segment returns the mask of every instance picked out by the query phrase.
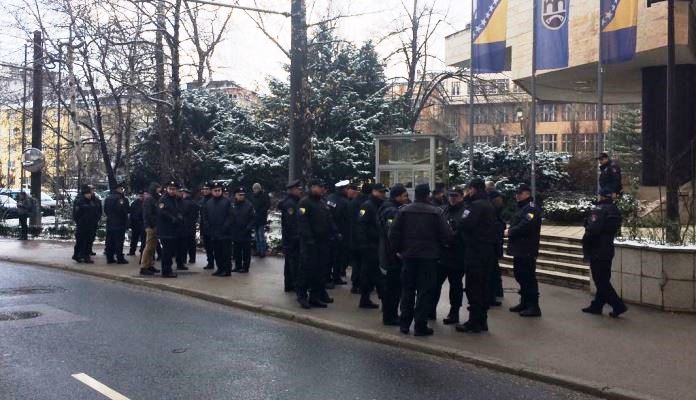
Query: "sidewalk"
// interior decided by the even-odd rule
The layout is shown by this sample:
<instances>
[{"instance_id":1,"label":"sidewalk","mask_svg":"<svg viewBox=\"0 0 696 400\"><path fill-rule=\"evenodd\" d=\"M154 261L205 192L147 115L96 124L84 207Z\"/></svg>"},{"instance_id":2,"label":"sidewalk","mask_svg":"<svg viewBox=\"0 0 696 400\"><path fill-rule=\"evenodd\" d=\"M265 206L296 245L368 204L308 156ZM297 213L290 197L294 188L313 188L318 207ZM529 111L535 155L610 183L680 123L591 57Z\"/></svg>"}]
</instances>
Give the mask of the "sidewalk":
<instances>
[{"instance_id":1,"label":"sidewalk","mask_svg":"<svg viewBox=\"0 0 696 400\"><path fill-rule=\"evenodd\" d=\"M578 310L589 303L588 292L541 284L541 305L545 315L540 319L522 319L505 309L517 302L516 283L505 277L506 297L503 308L492 310L489 317L490 333L474 336L457 333L453 328L442 325L441 319L448 312L447 295L443 295L438 314L440 321L434 324L435 336L427 338L400 335L397 329L382 326L380 311L357 309L358 297L350 294L348 285L330 292L337 302L326 309L301 310L292 295L283 293L283 260L278 258L253 259L250 274L236 274L229 278L214 278L202 269L204 256L199 254L199 262L191 272L180 274L178 279L139 278L136 260L129 265L106 265L103 256L96 256L97 265L74 264L71 259L72 245L67 243L0 239L0 260L55 267L173 291L370 340L469 362L615 398L694 399L696 391L696 316L671 314L635 306L620 320L583 314ZM333 355L337 363L341 356Z\"/></svg>"}]
</instances>

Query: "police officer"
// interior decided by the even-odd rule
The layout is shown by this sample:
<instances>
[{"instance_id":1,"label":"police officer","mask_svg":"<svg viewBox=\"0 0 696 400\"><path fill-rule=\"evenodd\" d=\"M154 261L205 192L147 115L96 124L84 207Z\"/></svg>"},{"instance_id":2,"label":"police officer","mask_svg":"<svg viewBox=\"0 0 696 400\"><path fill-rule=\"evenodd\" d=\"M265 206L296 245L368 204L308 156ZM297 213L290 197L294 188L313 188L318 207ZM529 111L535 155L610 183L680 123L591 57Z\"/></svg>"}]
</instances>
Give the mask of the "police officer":
<instances>
[{"instance_id":1,"label":"police officer","mask_svg":"<svg viewBox=\"0 0 696 400\"><path fill-rule=\"evenodd\" d=\"M433 330L427 326L428 315L430 311L437 278L437 268L436 264L441 254L441 248L449 242L453 233L442 215L442 210L430 204L428 200L430 189L429 184L418 184L415 189L415 202L401 208L393 223L388 235L392 248L402 260L402 294L400 304L400 332L409 335L411 323L415 320L414 335L419 336L428 336L433 334Z\"/></svg>"},{"instance_id":2,"label":"police officer","mask_svg":"<svg viewBox=\"0 0 696 400\"><path fill-rule=\"evenodd\" d=\"M431 204L437 207L441 207L442 208L447 206L447 200L445 194L445 187L444 183L436 183L435 189L432 191L430 200Z\"/></svg>"},{"instance_id":3,"label":"police officer","mask_svg":"<svg viewBox=\"0 0 696 400\"><path fill-rule=\"evenodd\" d=\"M486 181L486 191L496 213L496 230L498 242L496 247L497 259L489 277L489 302L491 306L501 306L504 295L501 269L499 263L499 259L503 257L504 253L504 232L506 228L506 224L502 216L502 214L505 204L502 194L497 190L493 181Z\"/></svg>"},{"instance_id":4,"label":"police officer","mask_svg":"<svg viewBox=\"0 0 696 400\"><path fill-rule=\"evenodd\" d=\"M612 196L615 198L621 194L623 190L622 185L622 181L621 168L615 161L611 160L606 152L602 152L597 158L600 172L599 181L600 189L605 189L612 193Z\"/></svg>"},{"instance_id":5,"label":"police officer","mask_svg":"<svg viewBox=\"0 0 696 400\"><path fill-rule=\"evenodd\" d=\"M243 187L238 187L234 189L234 200L232 206L232 230L235 267L232 272L249 273L251 258L251 239L256 220L254 207L246 198L246 193Z\"/></svg>"},{"instance_id":6,"label":"police officer","mask_svg":"<svg viewBox=\"0 0 696 400\"><path fill-rule=\"evenodd\" d=\"M33 198L26 192L23 189L19 194L17 202L18 217L20 226L20 235L19 240L28 240L28 229L27 220L33 215L36 206Z\"/></svg>"},{"instance_id":7,"label":"police officer","mask_svg":"<svg viewBox=\"0 0 696 400\"><path fill-rule=\"evenodd\" d=\"M448 200L449 204L444 209L443 216L454 232L452 239L442 250L442 256L438 263L438 267L437 286L434 292L434 299L431 314L435 315L437 306L445 280L449 281L449 292L450 310L447 316L443 321L444 325L459 324L459 311L462 305L464 289L463 284L465 256L464 250L465 248L459 226L464 210L464 190L460 187L456 187L448 190Z\"/></svg>"},{"instance_id":8,"label":"police officer","mask_svg":"<svg viewBox=\"0 0 696 400\"><path fill-rule=\"evenodd\" d=\"M489 295L488 297L490 269L494 267L497 256L496 251L497 239L495 210L488 198L483 179L473 179L468 185L466 195L468 204L464 209L458 222L466 257L466 292L469 305L469 318L467 322L456 326L456 331L468 333L478 333L482 331L488 331L487 316L487 311L489 307Z\"/></svg>"},{"instance_id":9,"label":"police officer","mask_svg":"<svg viewBox=\"0 0 696 400\"><path fill-rule=\"evenodd\" d=\"M614 246L614 239L620 229L622 217L612 198L613 192L606 188L602 188L599 193L597 205L593 208L585 224L585 233L583 237L583 247L584 259L589 260L593 280L596 287L595 298L589 306L581 310L587 313L601 315L605 304L609 304L613 309L609 315L616 318L627 311L627 307L611 285L611 266L615 251Z\"/></svg>"},{"instance_id":10,"label":"police officer","mask_svg":"<svg viewBox=\"0 0 696 400\"><path fill-rule=\"evenodd\" d=\"M327 288L332 289L337 285L343 285L347 283L342 279L342 275L348 263L349 250L346 244L351 233L351 220L349 202L347 195L347 189L350 181L344 180L335 184L335 192L328 196L327 203L331 211L332 217L340 235L336 235L332 241L330 264L326 274Z\"/></svg>"},{"instance_id":11,"label":"police officer","mask_svg":"<svg viewBox=\"0 0 696 400\"><path fill-rule=\"evenodd\" d=\"M361 185L360 191L356 191L355 195L350 202L350 212L352 221L351 238L351 254L350 258L351 270L351 294L361 294L360 276L363 262L361 256L362 252L360 248L360 235L358 225L360 218L360 210L362 205L368 198L371 192L372 185L366 182Z\"/></svg>"},{"instance_id":12,"label":"police officer","mask_svg":"<svg viewBox=\"0 0 696 400\"><path fill-rule=\"evenodd\" d=\"M295 291L300 258L300 248L298 203L302 195L301 183L298 179L288 183L286 187L287 195L278 205L278 209L281 213L282 242L284 257L284 292L290 292Z\"/></svg>"},{"instance_id":13,"label":"police officer","mask_svg":"<svg viewBox=\"0 0 696 400\"><path fill-rule=\"evenodd\" d=\"M206 253L206 266L203 268L209 270L215 268L215 261L212 248L210 245L210 240L208 236L208 230L203 219L203 209L207 201L212 197L211 190L212 183L206 181L201 188L200 192L200 196L198 204L200 212L200 220L199 227L201 240Z\"/></svg>"},{"instance_id":14,"label":"police officer","mask_svg":"<svg viewBox=\"0 0 696 400\"><path fill-rule=\"evenodd\" d=\"M384 201L385 201L388 190L383 183L377 183L373 185L371 195L362 205L359 212L359 218L357 227L358 233L359 246L361 250L360 256L362 261L360 281L361 289L361 298L359 304L359 308L375 309L380 307L371 301L370 296L373 289L377 288L377 292L381 297L382 286L381 273L380 275L378 254L379 242L379 234L380 230L378 220L378 211Z\"/></svg>"},{"instance_id":15,"label":"police officer","mask_svg":"<svg viewBox=\"0 0 696 400\"><path fill-rule=\"evenodd\" d=\"M399 303L401 295L401 275L402 263L390 243L388 234L400 208L407 204L409 199L408 193L405 187L401 184L397 184L390 189L389 193L390 199L384 202L378 211L378 217L380 230L379 251L379 260L380 270L383 276L384 286L382 296L382 312L383 324L387 326L399 326L400 322L398 312Z\"/></svg>"},{"instance_id":16,"label":"police officer","mask_svg":"<svg viewBox=\"0 0 696 400\"><path fill-rule=\"evenodd\" d=\"M507 251L509 255L513 256L513 271L516 280L520 286L521 302L510 309L511 312L515 312L524 317L538 317L542 315L539 305L539 292L536 274L536 260L539 250L542 211L534 202L531 192L531 188L526 184L521 184L516 192L517 208L511 220L509 228L505 231L505 235L509 238Z\"/></svg>"},{"instance_id":17,"label":"police officer","mask_svg":"<svg viewBox=\"0 0 696 400\"><path fill-rule=\"evenodd\" d=\"M310 184L309 194L299 202L299 227L301 260L297 282L297 294L298 302L303 309L313 307L326 308L328 303L333 303L333 299L328 296L323 280L329 255L330 237L337 232L329 208L323 199L324 193L324 183L318 180L313 180Z\"/></svg>"},{"instance_id":18,"label":"police officer","mask_svg":"<svg viewBox=\"0 0 696 400\"><path fill-rule=\"evenodd\" d=\"M149 191L145 194L143 202L143 216L145 231L145 245L142 253L140 263L141 267L140 272L141 275L153 275L161 271L154 267L155 255L159 246L156 227L157 225L161 186L157 183L151 183L149 187Z\"/></svg>"},{"instance_id":19,"label":"police officer","mask_svg":"<svg viewBox=\"0 0 696 400\"><path fill-rule=\"evenodd\" d=\"M103 212L103 205L101 200L98 196L94 187L90 185L90 189L92 194L90 201L96 209L96 216L91 221L88 244L89 250L89 255L93 256L97 254L93 251L93 245L95 241L97 233Z\"/></svg>"},{"instance_id":20,"label":"police officer","mask_svg":"<svg viewBox=\"0 0 696 400\"><path fill-rule=\"evenodd\" d=\"M217 264L217 270L211 275L222 277L227 277L231 275L231 251L232 229L232 204L228 197L223 196L223 185L219 182L215 182L210 185L211 189L211 197L204 202L201 209L201 225L205 227L207 245L210 251L210 255L214 261L209 261L208 267L212 264Z\"/></svg>"},{"instance_id":21,"label":"police officer","mask_svg":"<svg viewBox=\"0 0 696 400\"><path fill-rule=\"evenodd\" d=\"M179 249L180 252L178 256L177 264L182 265L186 263L186 259L188 255L188 263L195 264L196 260L196 227L200 210L198 205L192 198L192 194L190 190L186 188L181 188L181 203L183 212L184 222L181 234L181 243Z\"/></svg>"},{"instance_id":22,"label":"police officer","mask_svg":"<svg viewBox=\"0 0 696 400\"><path fill-rule=\"evenodd\" d=\"M131 203L129 211L129 223L131 231L130 248L128 255L130 256L134 256L138 247L138 243L141 242L140 253L142 253L146 240L145 233L143 212L144 202L144 191L140 191L138 197Z\"/></svg>"},{"instance_id":23,"label":"police officer","mask_svg":"<svg viewBox=\"0 0 696 400\"><path fill-rule=\"evenodd\" d=\"M129 203L125 195L125 183L118 183L112 190L110 194L104 201L104 211L106 215L106 235L105 252L108 265L116 262L119 264L128 264L128 260L125 260L123 250L126 232L129 220Z\"/></svg>"},{"instance_id":24,"label":"police officer","mask_svg":"<svg viewBox=\"0 0 696 400\"><path fill-rule=\"evenodd\" d=\"M75 243L73 259L79 263L86 263L91 264L95 262L91 259L90 248L90 243L92 231L95 224L94 221L99 219L101 215L100 210L96 202L92 201L93 191L89 185L83 185L81 189L81 193L74 202L73 207L73 219L76 225L75 236Z\"/></svg>"},{"instance_id":25,"label":"police officer","mask_svg":"<svg viewBox=\"0 0 696 400\"><path fill-rule=\"evenodd\" d=\"M157 223L157 236L162 244L161 271L162 277L169 278L176 278L177 274L172 271L173 259L177 255L178 238L184 221L183 212L180 199L177 192L179 186L176 181L170 181L165 185L165 192L160 199L158 204Z\"/></svg>"}]
</instances>

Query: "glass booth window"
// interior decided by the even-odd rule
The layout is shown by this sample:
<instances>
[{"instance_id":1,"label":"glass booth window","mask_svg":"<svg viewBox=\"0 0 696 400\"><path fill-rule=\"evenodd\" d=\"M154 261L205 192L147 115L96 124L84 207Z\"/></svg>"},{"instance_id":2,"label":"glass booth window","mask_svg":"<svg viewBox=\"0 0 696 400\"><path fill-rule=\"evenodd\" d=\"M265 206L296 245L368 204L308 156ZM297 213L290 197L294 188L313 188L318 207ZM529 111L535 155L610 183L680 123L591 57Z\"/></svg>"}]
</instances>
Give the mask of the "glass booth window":
<instances>
[{"instance_id":1,"label":"glass booth window","mask_svg":"<svg viewBox=\"0 0 696 400\"><path fill-rule=\"evenodd\" d=\"M414 164L418 165L430 163L430 139L381 139L379 143L379 157L380 165L409 164Z\"/></svg>"}]
</instances>

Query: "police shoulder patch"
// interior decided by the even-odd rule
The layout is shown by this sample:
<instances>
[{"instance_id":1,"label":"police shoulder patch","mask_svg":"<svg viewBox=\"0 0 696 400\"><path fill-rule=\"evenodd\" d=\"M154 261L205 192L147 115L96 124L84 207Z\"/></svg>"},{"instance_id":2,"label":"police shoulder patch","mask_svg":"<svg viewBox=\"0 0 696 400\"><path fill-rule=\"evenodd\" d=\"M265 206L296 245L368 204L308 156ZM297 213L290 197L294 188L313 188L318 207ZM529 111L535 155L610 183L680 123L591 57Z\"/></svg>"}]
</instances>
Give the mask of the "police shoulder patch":
<instances>
[{"instance_id":1,"label":"police shoulder patch","mask_svg":"<svg viewBox=\"0 0 696 400\"><path fill-rule=\"evenodd\" d=\"M159 208L164 208L165 207L164 203L159 203Z\"/></svg>"},{"instance_id":2,"label":"police shoulder patch","mask_svg":"<svg viewBox=\"0 0 696 400\"><path fill-rule=\"evenodd\" d=\"M337 207L336 206L336 203L332 201L327 201L327 205L333 208Z\"/></svg>"},{"instance_id":3,"label":"police shoulder patch","mask_svg":"<svg viewBox=\"0 0 696 400\"><path fill-rule=\"evenodd\" d=\"M306 208L300 207L302 208L299 208L301 214L304 215L306 214Z\"/></svg>"},{"instance_id":4,"label":"police shoulder patch","mask_svg":"<svg viewBox=\"0 0 696 400\"><path fill-rule=\"evenodd\" d=\"M361 209L360 211L360 215L361 217L365 215L366 214L366 210L365 209Z\"/></svg>"},{"instance_id":5,"label":"police shoulder patch","mask_svg":"<svg viewBox=\"0 0 696 400\"><path fill-rule=\"evenodd\" d=\"M535 217L534 213L530 213L532 212L528 213L527 212L526 219L529 221L533 220Z\"/></svg>"}]
</instances>

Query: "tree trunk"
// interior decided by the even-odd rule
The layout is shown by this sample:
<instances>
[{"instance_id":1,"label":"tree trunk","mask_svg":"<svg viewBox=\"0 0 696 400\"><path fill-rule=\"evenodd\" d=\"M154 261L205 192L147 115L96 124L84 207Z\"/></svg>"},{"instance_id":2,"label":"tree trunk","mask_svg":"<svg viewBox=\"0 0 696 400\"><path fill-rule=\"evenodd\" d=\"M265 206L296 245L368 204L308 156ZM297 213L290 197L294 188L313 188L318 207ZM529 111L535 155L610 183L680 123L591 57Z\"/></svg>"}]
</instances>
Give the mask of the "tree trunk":
<instances>
[{"instance_id":1,"label":"tree trunk","mask_svg":"<svg viewBox=\"0 0 696 400\"><path fill-rule=\"evenodd\" d=\"M157 5L157 25L155 42L155 62L156 66L155 89L156 93L155 97L159 100L156 105L155 113L156 125L156 132L160 142L160 175L162 182L171 178L172 165L171 161L172 157L172 151L165 105L163 102L166 100L164 53L164 31L166 22L165 13L165 4L164 0L158 0Z\"/></svg>"},{"instance_id":2,"label":"tree trunk","mask_svg":"<svg viewBox=\"0 0 696 400\"><path fill-rule=\"evenodd\" d=\"M306 99L308 87L307 76L307 36L305 0L292 0L291 9L292 18L291 23L291 56L290 79L290 136L289 145L290 149L289 160L289 180L301 179L306 182L311 170L311 135L308 131L307 119L310 115Z\"/></svg>"}]
</instances>

